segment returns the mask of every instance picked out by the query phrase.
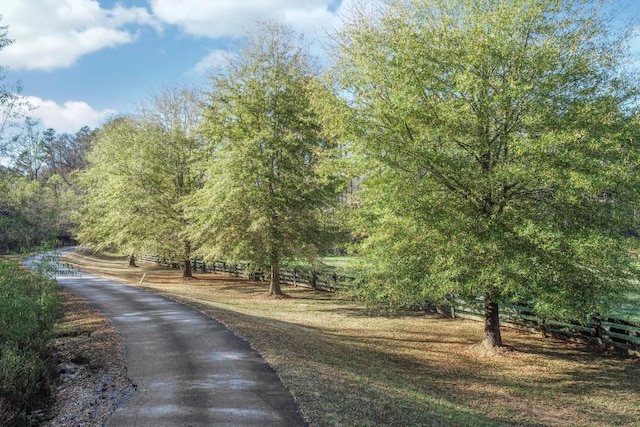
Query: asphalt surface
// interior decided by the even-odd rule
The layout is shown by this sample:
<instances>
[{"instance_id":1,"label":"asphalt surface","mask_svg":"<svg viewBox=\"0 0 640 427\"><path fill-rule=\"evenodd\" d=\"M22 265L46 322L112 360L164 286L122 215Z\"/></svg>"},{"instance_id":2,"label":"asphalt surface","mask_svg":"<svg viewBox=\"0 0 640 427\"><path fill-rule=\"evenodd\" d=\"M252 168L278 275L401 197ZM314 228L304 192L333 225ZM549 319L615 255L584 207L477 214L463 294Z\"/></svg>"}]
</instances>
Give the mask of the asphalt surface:
<instances>
[{"instance_id":1,"label":"asphalt surface","mask_svg":"<svg viewBox=\"0 0 640 427\"><path fill-rule=\"evenodd\" d=\"M93 305L109 318L123 339L126 352L128 376L137 386L137 391L112 414L106 425L116 427L171 426L301 426L305 424L291 395L281 382L276 373L247 342L237 337L222 324L196 310L153 293L97 276L79 272L69 276L68 272L56 275L57 281L64 287Z\"/></svg>"}]
</instances>

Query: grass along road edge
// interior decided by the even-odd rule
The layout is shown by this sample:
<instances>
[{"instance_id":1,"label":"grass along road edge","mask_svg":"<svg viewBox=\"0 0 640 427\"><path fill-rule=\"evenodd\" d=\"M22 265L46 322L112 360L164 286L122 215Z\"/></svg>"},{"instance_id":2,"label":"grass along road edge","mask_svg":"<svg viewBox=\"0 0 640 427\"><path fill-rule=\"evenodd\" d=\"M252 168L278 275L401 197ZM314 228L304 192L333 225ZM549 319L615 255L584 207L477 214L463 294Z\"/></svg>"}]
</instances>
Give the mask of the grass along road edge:
<instances>
[{"instance_id":1,"label":"grass along road edge","mask_svg":"<svg viewBox=\"0 0 640 427\"><path fill-rule=\"evenodd\" d=\"M358 304L335 295L302 288L285 287L290 298L274 300L264 296L267 289L265 284L232 277L202 274L193 280L182 279L178 271L143 264L138 268L128 267L125 259L76 253L65 259L84 270L121 279L139 287L142 275L146 273L143 287L190 305L212 316L249 341L276 370L297 401L310 425L346 425L359 426L388 425L444 425L597 426L640 425L640 364L637 359L608 357L586 351L583 347L509 329L504 330L504 340L516 350L497 357L483 357L470 350L482 337L482 323L448 319L411 312L402 312L393 316L373 312Z\"/></svg>"}]
</instances>

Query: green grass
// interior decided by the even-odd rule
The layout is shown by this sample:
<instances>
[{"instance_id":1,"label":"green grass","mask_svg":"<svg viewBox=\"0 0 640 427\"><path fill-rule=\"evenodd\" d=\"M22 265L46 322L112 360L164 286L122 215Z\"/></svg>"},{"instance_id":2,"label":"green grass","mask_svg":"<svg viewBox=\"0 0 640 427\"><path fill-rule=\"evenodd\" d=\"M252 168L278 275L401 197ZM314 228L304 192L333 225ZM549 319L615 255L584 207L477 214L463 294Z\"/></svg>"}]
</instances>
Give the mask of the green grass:
<instances>
[{"instance_id":1,"label":"green grass","mask_svg":"<svg viewBox=\"0 0 640 427\"><path fill-rule=\"evenodd\" d=\"M337 295L302 288L284 287L289 298L275 299L266 297L266 283L210 274L199 274L195 280L181 279L180 272L143 264L138 268L128 268L125 260L74 255L72 260L83 268L138 284L146 272L145 287L193 306L221 321L250 342L276 370L297 401L310 426L541 426L640 426L640 361L603 355L587 351L580 346L504 328L503 340L515 350L493 357L477 353L472 346L482 340L483 326L481 322L448 319L416 312L399 312L395 315L375 312Z\"/></svg>"},{"instance_id":2,"label":"green grass","mask_svg":"<svg viewBox=\"0 0 640 427\"><path fill-rule=\"evenodd\" d=\"M352 270L354 262L354 257L350 256L327 256L323 258L323 264L328 268L330 268L338 272L348 272Z\"/></svg>"},{"instance_id":3,"label":"green grass","mask_svg":"<svg viewBox=\"0 0 640 427\"><path fill-rule=\"evenodd\" d=\"M354 257L350 256L326 256L321 258L320 265L312 265L306 261L302 260L294 260L286 263L286 267L290 268L313 269L317 271L330 273L335 272L339 274L349 274L353 269Z\"/></svg>"},{"instance_id":4,"label":"green grass","mask_svg":"<svg viewBox=\"0 0 640 427\"><path fill-rule=\"evenodd\" d=\"M630 294L627 298L627 303L617 310L612 314L614 317L618 317L627 320L635 322L640 322L640 294Z\"/></svg>"}]
</instances>

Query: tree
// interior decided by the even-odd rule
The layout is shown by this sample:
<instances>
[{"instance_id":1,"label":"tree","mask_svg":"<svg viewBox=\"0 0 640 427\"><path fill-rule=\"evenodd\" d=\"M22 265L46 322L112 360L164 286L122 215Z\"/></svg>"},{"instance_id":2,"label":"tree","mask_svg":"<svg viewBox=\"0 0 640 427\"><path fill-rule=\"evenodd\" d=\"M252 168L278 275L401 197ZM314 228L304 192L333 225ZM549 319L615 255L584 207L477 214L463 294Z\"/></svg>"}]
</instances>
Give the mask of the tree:
<instances>
[{"instance_id":1,"label":"tree","mask_svg":"<svg viewBox=\"0 0 640 427\"><path fill-rule=\"evenodd\" d=\"M63 134L57 134L54 129L49 128L43 132L43 137L46 154L47 173L50 175L59 175L67 184L71 184L74 172L84 169L87 165L87 153L95 136L95 132L87 126L83 126L74 134L65 133Z\"/></svg>"},{"instance_id":2,"label":"tree","mask_svg":"<svg viewBox=\"0 0 640 427\"><path fill-rule=\"evenodd\" d=\"M196 92L188 89L166 88L153 97L136 116L118 118L105 125L98 133L89 155L89 166L79 179L86 192L85 201L79 219L78 239L99 248L116 248L128 254L138 254L152 253L172 259L181 258L184 264L183 277L192 277L190 260L191 254L191 243L186 234L186 220L183 201L199 187L200 178L194 164L202 153L201 144L193 132L201 116Z\"/></svg>"},{"instance_id":3,"label":"tree","mask_svg":"<svg viewBox=\"0 0 640 427\"><path fill-rule=\"evenodd\" d=\"M50 133L43 134L40 127L39 121L27 116L22 132L14 137L14 142L16 153L15 165L17 169L23 173L28 179L37 181L42 178L41 174L42 170L46 165L47 156L46 143L46 137L52 137Z\"/></svg>"},{"instance_id":4,"label":"tree","mask_svg":"<svg viewBox=\"0 0 640 427\"><path fill-rule=\"evenodd\" d=\"M5 252L28 248L55 239L64 233L68 233L71 226L69 216L70 207L75 205L75 194L68 187L62 186L58 187L51 179L46 182L31 180L14 170L0 168L0 251Z\"/></svg>"},{"instance_id":5,"label":"tree","mask_svg":"<svg viewBox=\"0 0 640 427\"><path fill-rule=\"evenodd\" d=\"M31 247L69 232L70 227L69 212L74 208L75 194L67 187L62 187L55 176L46 176L46 142L53 134L49 132L41 132L37 121L25 115L29 108L28 102L21 96L21 86L4 84L5 68L0 65L0 163L13 161L13 167L0 166L0 251L9 251ZM8 38L8 28L0 25L0 50L14 42Z\"/></svg>"},{"instance_id":6,"label":"tree","mask_svg":"<svg viewBox=\"0 0 640 427\"><path fill-rule=\"evenodd\" d=\"M184 277L192 277L191 264L192 243L187 230L189 222L185 212L185 200L195 193L202 183L201 175L195 166L204 154L202 142L195 131L202 118L202 104L197 91L184 88L166 87L155 95L141 114L141 119L159 132L159 137L148 149L147 154L150 161L149 168L153 176L157 177L152 184L146 182L147 194L155 204L153 208L157 235L165 239L166 243L160 248L166 255L172 257L177 256L182 259ZM176 249L174 245L180 245L182 249Z\"/></svg>"},{"instance_id":7,"label":"tree","mask_svg":"<svg viewBox=\"0 0 640 427\"><path fill-rule=\"evenodd\" d=\"M145 216L148 212L142 202L142 193L131 179L145 179L141 160L140 145L145 132L133 118L124 116L111 120L97 131L96 142L88 154L89 167L78 176L78 182L83 191L82 201L77 220L76 238L84 244L90 245L99 250L106 249L117 249L129 254L138 254L153 250L150 243L153 237L146 233L148 229L145 223Z\"/></svg>"},{"instance_id":8,"label":"tree","mask_svg":"<svg viewBox=\"0 0 640 427\"><path fill-rule=\"evenodd\" d=\"M20 95L22 88L18 85L11 86L3 83L0 83L0 157L8 154L9 144L4 137L4 132L9 128L15 126L24 113L28 106L26 102ZM0 51L14 42L8 36L8 26L0 26ZM5 67L0 65L0 82L2 82L5 78ZM2 19L2 15L0 15L0 20Z\"/></svg>"},{"instance_id":9,"label":"tree","mask_svg":"<svg viewBox=\"0 0 640 427\"><path fill-rule=\"evenodd\" d=\"M247 36L246 42L236 57L228 58L228 66L212 77L213 87L201 132L209 143L211 156L206 166L206 183L191 200L189 211L193 219L192 235L201 245L199 253L211 259L222 256L239 261L248 261L257 268L270 268L270 294L274 296L282 295L279 278L279 269L283 260L294 257L314 259L328 240L327 228L323 227L323 217L336 198L331 177L320 171L333 142L323 138L321 123L313 107L314 93L321 90L315 71L301 41L296 39L290 29L275 23L264 23Z\"/></svg>"},{"instance_id":10,"label":"tree","mask_svg":"<svg viewBox=\"0 0 640 427\"><path fill-rule=\"evenodd\" d=\"M397 304L416 304L453 297L484 300L485 317L484 347L490 350L502 346L498 313L501 302L532 302L540 315L581 318L603 311L631 286L634 273L622 231L636 224L632 211L638 200L638 140L628 136L635 125L635 92L623 70L628 50L625 37L610 34L604 18L591 1L571 0L456 0L390 0L379 8L360 9L337 37L340 86L354 112L352 130L363 165L362 220L359 226L368 237L360 251L370 264L362 289L366 297Z\"/></svg>"}]
</instances>

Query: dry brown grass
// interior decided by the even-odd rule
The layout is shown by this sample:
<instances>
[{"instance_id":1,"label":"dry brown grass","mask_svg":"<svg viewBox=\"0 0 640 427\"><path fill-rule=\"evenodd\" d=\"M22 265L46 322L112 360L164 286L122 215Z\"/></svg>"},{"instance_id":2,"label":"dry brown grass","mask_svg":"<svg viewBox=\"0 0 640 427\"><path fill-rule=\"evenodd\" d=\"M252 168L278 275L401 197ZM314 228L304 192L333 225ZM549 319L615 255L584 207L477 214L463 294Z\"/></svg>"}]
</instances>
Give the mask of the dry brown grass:
<instances>
[{"instance_id":1,"label":"dry brown grass","mask_svg":"<svg viewBox=\"0 0 640 427\"><path fill-rule=\"evenodd\" d=\"M478 322L450 319L410 312L391 316L372 312L357 304L334 295L298 288L285 288L289 298L275 300L265 297L267 284L202 273L194 280L181 279L180 272L144 264L139 268L127 267L125 259L75 254L68 259L82 268L122 279L138 287L143 272L147 272L143 286L195 307L211 315L248 340L276 370L299 404L310 425L372 426L377 425L472 426L493 425L545 426L640 426L640 364L638 360L599 355L578 346L508 329L503 330L503 339L516 350L492 358L479 355L470 348L481 339L482 325Z\"/></svg>"}]
</instances>

